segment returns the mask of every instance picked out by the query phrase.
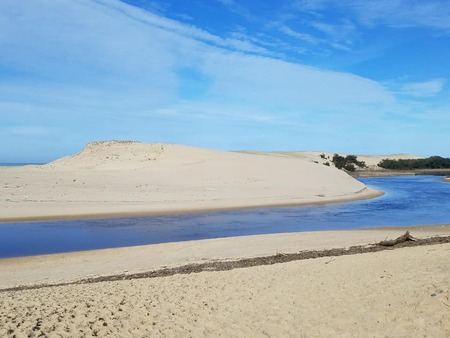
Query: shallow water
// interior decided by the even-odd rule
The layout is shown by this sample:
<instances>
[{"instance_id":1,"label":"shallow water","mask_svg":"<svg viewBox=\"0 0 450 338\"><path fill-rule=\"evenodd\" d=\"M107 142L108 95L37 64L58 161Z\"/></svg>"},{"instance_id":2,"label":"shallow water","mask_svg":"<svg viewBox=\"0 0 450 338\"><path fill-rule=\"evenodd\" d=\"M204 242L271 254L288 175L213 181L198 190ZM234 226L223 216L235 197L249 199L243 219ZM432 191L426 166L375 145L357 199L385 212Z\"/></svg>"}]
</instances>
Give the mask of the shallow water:
<instances>
[{"instance_id":1,"label":"shallow water","mask_svg":"<svg viewBox=\"0 0 450 338\"><path fill-rule=\"evenodd\" d=\"M362 178L361 181L370 186L385 192L384 196L368 200L327 205L214 212L197 214L109 219L7 223L0 223L0 257L11 257L95 249L192 240L236 236L275 233L366 228L384 226L400 226L430 224L450 224L450 183L441 182L442 177L434 176L404 176L394 177Z\"/></svg>"},{"instance_id":2,"label":"shallow water","mask_svg":"<svg viewBox=\"0 0 450 338\"><path fill-rule=\"evenodd\" d=\"M11 163L7 162L9 163L0 163L0 167L7 167L18 166L35 165L41 165L45 163Z\"/></svg>"}]
</instances>

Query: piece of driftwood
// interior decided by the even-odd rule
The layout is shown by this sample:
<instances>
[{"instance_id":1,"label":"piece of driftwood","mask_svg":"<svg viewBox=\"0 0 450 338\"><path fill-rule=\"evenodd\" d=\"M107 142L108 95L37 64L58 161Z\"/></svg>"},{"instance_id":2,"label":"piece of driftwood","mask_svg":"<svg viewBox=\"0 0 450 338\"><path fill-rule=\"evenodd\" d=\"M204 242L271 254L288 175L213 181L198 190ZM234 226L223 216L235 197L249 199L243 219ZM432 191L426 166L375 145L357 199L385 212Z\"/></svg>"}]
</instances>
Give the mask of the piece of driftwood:
<instances>
[{"instance_id":1,"label":"piece of driftwood","mask_svg":"<svg viewBox=\"0 0 450 338\"><path fill-rule=\"evenodd\" d=\"M395 239L391 240L385 240L378 243L378 245L385 246L394 246L401 243L409 241L416 241L417 239L410 235L409 231L405 231L407 232L403 235Z\"/></svg>"}]
</instances>

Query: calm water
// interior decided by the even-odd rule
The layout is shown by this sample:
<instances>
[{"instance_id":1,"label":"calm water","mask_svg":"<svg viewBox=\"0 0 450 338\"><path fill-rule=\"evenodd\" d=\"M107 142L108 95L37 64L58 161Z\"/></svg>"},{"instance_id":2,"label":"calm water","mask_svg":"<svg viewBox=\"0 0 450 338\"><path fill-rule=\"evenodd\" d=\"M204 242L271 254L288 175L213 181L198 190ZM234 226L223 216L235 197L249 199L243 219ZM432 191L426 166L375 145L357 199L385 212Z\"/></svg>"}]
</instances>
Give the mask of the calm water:
<instances>
[{"instance_id":1,"label":"calm water","mask_svg":"<svg viewBox=\"0 0 450 338\"><path fill-rule=\"evenodd\" d=\"M13 166L17 166L34 165L39 165L44 163L1 163L0 161L0 167L2 166L6 166L8 167Z\"/></svg>"},{"instance_id":2,"label":"calm water","mask_svg":"<svg viewBox=\"0 0 450 338\"><path fill-rule=\"evenodd\" d=\"M406 177L372 178L361 179L365 184L386 192L384 196L370 200L338 204L317 206L260 209L153 217L140 217L113 219L8 223L0 223L0 257L10 257L94 249L180 241L211 238L274 233L326 230L366 228L384 226L397 226L450 223L450 183L441 182L442 177L432 176L410 176Z\"/></svg>"}]
</instances>

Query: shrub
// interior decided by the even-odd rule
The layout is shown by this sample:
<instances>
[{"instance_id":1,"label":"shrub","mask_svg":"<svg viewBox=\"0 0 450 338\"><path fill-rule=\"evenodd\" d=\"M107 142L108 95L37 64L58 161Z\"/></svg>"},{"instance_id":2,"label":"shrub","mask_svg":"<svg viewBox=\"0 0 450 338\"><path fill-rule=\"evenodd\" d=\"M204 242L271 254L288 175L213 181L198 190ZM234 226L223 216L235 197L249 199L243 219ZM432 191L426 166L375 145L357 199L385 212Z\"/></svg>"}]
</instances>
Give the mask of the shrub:
<instances>
[{"instance_id":1,"label":"shrub","mask_svg":"<svg viewBox=\"0 0 450 338\"><path fill-rule=\"evenodd\" d=\"M357 156L355 155L348 155L344 157L338 154L334 154L332 161L336 167L336 168L340 169L344 169L348 171L354 171L356 170L356 166L362 168L366 167L365 162L363 161L358 161Z\"/></svg>"},{"instance_id":2,"label":"shrub","mask_svg":"<svg viewBox=\"0 0 450 338\"><path fill-rule=\"evenodd\" d=\"M343 168L344 169L351 172L354 172L356 169L355 165L352 163L346 163Z\"/></svg>"}]
</instances>

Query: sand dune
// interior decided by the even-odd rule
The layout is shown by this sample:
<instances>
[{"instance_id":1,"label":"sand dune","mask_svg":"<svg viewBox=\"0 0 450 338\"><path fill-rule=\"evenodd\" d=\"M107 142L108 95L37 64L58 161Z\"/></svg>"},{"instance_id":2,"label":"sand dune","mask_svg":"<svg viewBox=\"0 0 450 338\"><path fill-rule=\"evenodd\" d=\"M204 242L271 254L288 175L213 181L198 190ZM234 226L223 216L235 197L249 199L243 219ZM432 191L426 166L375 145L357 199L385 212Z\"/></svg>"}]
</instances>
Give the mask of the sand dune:
<instances>
[{"instance_id":1,"label":"sand dune","mask_svg":"<svg viewBox=\"0 0 450 338\"><path fill-rule=\"evenodd\" d=\"M81 153L41 166L11 167L0 168L0 198L1 220L93 216L109 216L129 214L145 214L195 211L230 208L321 203L373 197L379 194L341 171L303 159L217 151L178 145L111 141L90 143Z\"/></svg>"}]
</instances>

